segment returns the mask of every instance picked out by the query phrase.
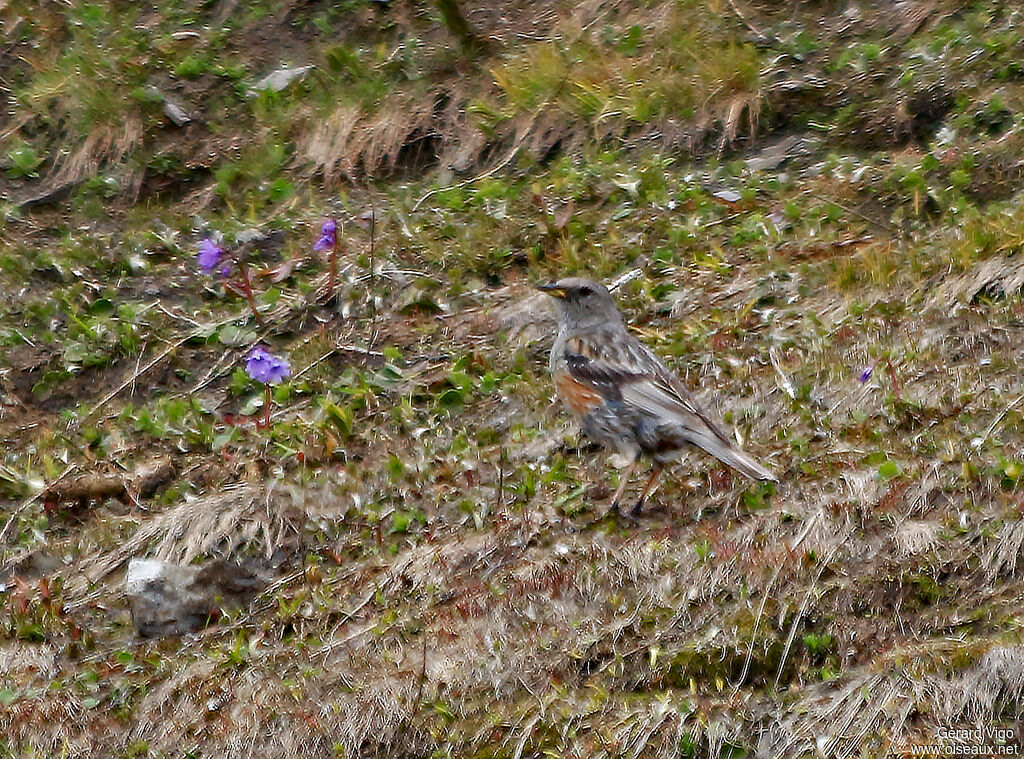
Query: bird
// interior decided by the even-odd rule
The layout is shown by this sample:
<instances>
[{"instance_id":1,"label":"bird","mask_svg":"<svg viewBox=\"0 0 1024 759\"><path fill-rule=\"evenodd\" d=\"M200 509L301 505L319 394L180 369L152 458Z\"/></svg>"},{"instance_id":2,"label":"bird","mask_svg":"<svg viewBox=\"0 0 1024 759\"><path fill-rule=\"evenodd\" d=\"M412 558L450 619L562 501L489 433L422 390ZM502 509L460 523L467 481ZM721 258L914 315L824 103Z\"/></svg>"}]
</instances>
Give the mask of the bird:
<instances>
[{"instance_id":1,"label":"bird","mask_svg":"<svg viewBox=\"0 0 1024 759\"><path fill-rule=\"evenodd\" d=\"M630 516L637 517L666 464L681 458L691 445L700 448L751 479L778 482L778 477L748 454L734 445L699 405L680 379L646 346L629 332L609 290L599 283L583 277L570 277L535 286L554 299L559 328L550 353L549 368L559 398L581 422L584 435L616 451L627 461L625 472L613 497L609 513L620 513L620 500L642 454L654 460L652 471Z\"/></svg>"}]
</instances>

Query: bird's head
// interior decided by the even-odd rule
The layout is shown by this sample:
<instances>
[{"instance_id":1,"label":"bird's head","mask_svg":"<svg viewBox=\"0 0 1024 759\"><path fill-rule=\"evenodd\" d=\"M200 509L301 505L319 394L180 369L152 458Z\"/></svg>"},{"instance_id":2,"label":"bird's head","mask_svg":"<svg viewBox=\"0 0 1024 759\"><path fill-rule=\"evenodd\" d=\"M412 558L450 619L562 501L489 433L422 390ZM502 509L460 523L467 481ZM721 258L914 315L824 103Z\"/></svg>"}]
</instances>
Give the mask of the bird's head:
<instances>
[{"instance_id":1,"label":"bird's head","mask_svg":"<svg viewBox=\"0 0 1024 759\"><path fill-rule=\"evenodd\" d=\"M537 289L543 291L554 299L560 325L569 327L590 326L609 321L620 321L621 318L610 292L606 287L590 279L578 277L569 277L550 283L538 285Z\"/></svg>"}]
</instances>

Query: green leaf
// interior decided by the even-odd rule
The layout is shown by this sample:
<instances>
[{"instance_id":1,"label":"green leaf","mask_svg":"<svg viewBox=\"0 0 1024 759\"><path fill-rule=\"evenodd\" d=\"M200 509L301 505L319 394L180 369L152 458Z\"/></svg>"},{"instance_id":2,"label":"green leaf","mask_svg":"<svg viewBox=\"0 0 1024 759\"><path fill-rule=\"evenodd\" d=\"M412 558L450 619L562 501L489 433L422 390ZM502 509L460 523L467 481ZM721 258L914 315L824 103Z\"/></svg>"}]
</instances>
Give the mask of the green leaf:
<instances>
[{"instance_id":1,"label":"green leaf","mask_svg":"<svg viewBox=\"0 0 1024 759\"><path fill-rule=\"evenodd\" d=\"M411 514L404 512L395 512L392 516L393 526L391 531L401 533L407 531L413 520Z\"/></svg>"},{"instance_id":2,"label":"green leaf","mask_svg":"<svg viewBox=\"0 0 1024 759\"><path fill-rule=\"evenodd\" d=\"M88 310L91 315L104 315L112 313L114 309L113 303L108 299L102 298L95 301L90 305Z\"/></svg>"},{"instance_id":3,"label":"green leaf","mask_svg":"<svg viewBox=\"0 0 1024 759\"><path fill-rule=\"evenodd\" d=\"M332 402L326 401L321 405L327 417L331 422L346 439L353 434L354 428L354 418L352 410L349 406L341 406Z\"/></svg>"},{"instance_id":4,"label":"green leaf","mask_svg":"<svg viewBox=\"0 0 1024 759\"><path fill-rule=\"evenodd\" d=\"M13 178L37 176L37 169L44 162L44 158L31 146L25 143L21 143L7 152L6 157L6 174Z\"/></svg>"},{"instance_id":5,"label":"green leaf","mask_svg":"<svg viewBox=\"0 0 1024 759\"><path fill-rule=\"evenodd\" d=\"M473 379L463 371L455 370L449 373L448 380L451 385L463 392L469 391L473 386Z\"/></svg>"},{"instance_id":6,"label":"green leaf","mask_svg":"<svg viewBox=\"0 0 1024 759\"><path fill-rule=\"evenodd\" d=\"M773 483L769 482L759 482L742 494L742 500L745 507L750 510L756 510L765 508L769 506L771 497L775 492L775 487Z\"/></svg>"},{"instance_id":7,"label":"green leaf","mask_svg":"<svg viewBox=\"0 0 1024 759\"><path fill-rule=\"evenodd\" d=\"M238 427L232 427L216 435L213 439L211 446L214 451L218 451L221 450L236 439L238 434Z\"/></svg>"},{"instance_id":8,"label":"green leaf","mask_svg":"<svg viewBox=\"0 0 1024 759\"><path fill-rule=\"evenodd\" d=\"M245 401L240 411L244 415L252 415L263 408L265 398L263 393L259 393L251 396Z\"/></svg>"},{"instance_id":9,"label":"green leaf","mask_svg":"<svg viewBox=\"0 0 1024 759\"><path fill-rule=\"evenodd\" d=\"M242 367L236 367L232 374L228 389L231 394L235 396L239 396L245 393L254 381L248 375Z\"/></svg>"},{"instance_id":10,"label":"green leaf","mask_svg":"<svg viewBox=\"0 0 1024 759\"><path fill-rule=\"evenodd\" d=\"M218 331L218 338L221 343L229 347L239 347L251 344L256 341L258 334L254 331L243 326L229 324L221 327Z\"/></svg>"},{"instance_id":11,"label":"green leaf","mask_svg":"<svg viewBox=\"0 0 1024 759\"><path fill-rule=\"evenodd\" d=\"M1011 459L1005 459L1000 456L1000 466L1003 474L1006 479L1014 482L1020 479L1024 471L1024 465L1019 461Z\"/></svg>"},{"instance_id":12,"label":"green leaf","mask_svg":"<svg viewBox=\"0 0 1024 759\"><path fill-rule=\"evenodd\" d=\"M878 466L878 474L885 479L891 479L899 476L902 474L902 470L898 463L889 460L887 460Z\"/></svg>"},{"instance_id":13,"label":"green leaf","mask_svg":"<svg viewBox=\"0 0 1024 759\"><path fill-rule=\"evenodd\" d=\"M451 388L441 393L438 397L438 403L442 406L447 407L460 405L463 401L463 391L455 388Z\"/></svg>"}]
</instances>

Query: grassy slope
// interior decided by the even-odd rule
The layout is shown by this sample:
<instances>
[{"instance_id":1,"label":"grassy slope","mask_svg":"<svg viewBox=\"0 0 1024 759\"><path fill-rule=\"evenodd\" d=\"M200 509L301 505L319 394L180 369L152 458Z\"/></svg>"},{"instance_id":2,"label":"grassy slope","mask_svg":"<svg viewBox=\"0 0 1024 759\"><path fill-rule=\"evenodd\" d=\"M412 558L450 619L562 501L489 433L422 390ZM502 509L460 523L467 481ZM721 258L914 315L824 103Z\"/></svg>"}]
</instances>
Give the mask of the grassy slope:
<instances>
[{"instance_id":1,"label":"grassy slope","mask_svg":"<svg viewBox=\"0 0 1024 759\"><path fill-rule=\"evenodd\" d=\"M0 340L4 601L0 627L0 750L11 755L240 756L603 756L877 755L946 726L1016 724L1021 706L1022 409L1020 399L1022 114L1021 19L998 4L804 5L776 14L747 3L496 3L465 11L474 38L455 40L434 5L400 2L384 12L363 4L51 5L12 2L4 10L2 77L11 118L0 134L4 179ZM551 315L528 283L567 271L611 278L635 270L618 295L636 329L783 480L774 492L747 484L701 455L678 466L640 526L592 521L616 483L616 473L568 427L545 374ZM218 555L260 566L278 579L266 594L194 637L141 642L133 636L123 586L125 562L138 555L193 561ZM243 300L194 272L193 245L205 230L250 237L268 326L253 323ZM177 472L152 498L43 508L41 487L86 473L130 470L157 456ZM270 430L232 423L263 396L237 367L257 336L290 359L298 377L280 389ZM343 218L342 289L336 306L323 305L324 267L310 252L323 216ZM249 97L247 87L278 66L306 64L317 68L283 92ZM150 85L184 105L194 122L173 128ZM860 369L878 360L872 379L858 384Z\"/></svg>"}]
</instances>

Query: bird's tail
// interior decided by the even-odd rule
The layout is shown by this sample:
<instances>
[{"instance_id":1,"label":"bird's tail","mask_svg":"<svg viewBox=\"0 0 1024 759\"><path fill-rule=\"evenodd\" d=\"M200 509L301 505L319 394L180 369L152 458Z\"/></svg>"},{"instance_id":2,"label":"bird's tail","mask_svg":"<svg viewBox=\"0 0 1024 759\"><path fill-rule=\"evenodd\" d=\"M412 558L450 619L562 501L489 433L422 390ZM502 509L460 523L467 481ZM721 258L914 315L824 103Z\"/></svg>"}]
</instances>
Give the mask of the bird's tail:
<instances>
[{"instance_id":1,"label":"bird's tail","mask_svg":"<svg viewBox=\"0 0 1024 759\"><path fill-rule=\"evenodd\" d=\"M733 447L730 443L715 435L704 433L690 435L690 441L726 464L752 479L779 482L778 477L747 453L737 448Z\"/></svg>"},{"instance_id":2,"label":"bird's tail","mask_svg":"<svg viewBox=\"0 0 1024 759\"><path fill-rule=\"evenodd\" d=\"M736 448L723 448L722 450L714 451L708 451L720 460L747 476L753 479L779 482L778 477L746 452Z\"/></svg>"}]
</instances>

